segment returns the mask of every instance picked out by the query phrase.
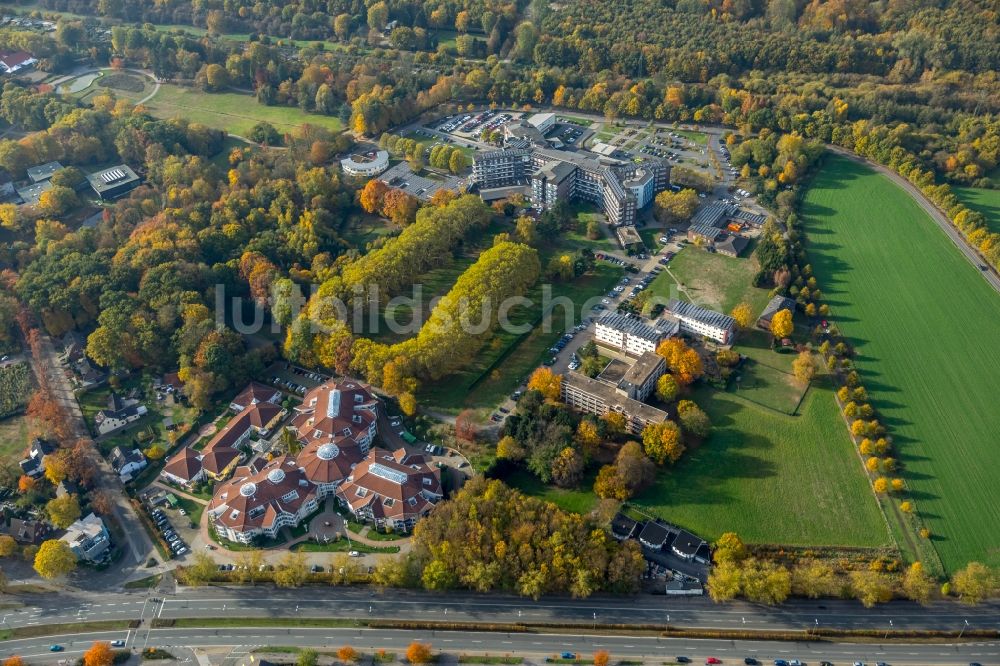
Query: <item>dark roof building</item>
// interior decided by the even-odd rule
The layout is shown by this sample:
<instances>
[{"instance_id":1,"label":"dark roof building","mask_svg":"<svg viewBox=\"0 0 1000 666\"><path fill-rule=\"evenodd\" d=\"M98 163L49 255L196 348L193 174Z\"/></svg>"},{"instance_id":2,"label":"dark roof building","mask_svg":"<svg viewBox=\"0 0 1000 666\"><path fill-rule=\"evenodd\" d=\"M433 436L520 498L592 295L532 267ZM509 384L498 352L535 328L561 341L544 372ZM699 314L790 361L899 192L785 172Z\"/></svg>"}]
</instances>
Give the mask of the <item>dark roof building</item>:
<instances>
[{"instance_id":1,"label":"dark roof building","mask_svg":"<svg viewBox=\"0 0 1000 666\"><path fill-rule=\"evenodd\" d=\"M721 240L718 240L715 244L715 251L726 256L737 257L744 251L749 244L749 240L741 235L730 234Z\"/></svg>"},{"instance_id":2,"label":"dark roof building","mask_svg":"<svg viewBox=\"0 0 1000 666\"><path fill-rule=\"evenodd\" d=\"M35 438L32 442L28 450L28 454L26 458L20 461L19 465L23 473L32 477L39 477L45 472L44 457L52 453L57 449L56 445L40 438Z\"/></svg>"},{"instance_id":3,"label":"dark roof building","mask_svg":"<svg viewBox=\"0 0 1000 666\"><path fill-rule=\"evenodd\" d=\"M140 182L139 176L127 165L122 164L87 176L88 181L96 194L103 200L111 200L122 196L138 186Z\"/></svg>"},{"instance_id":4,"label":"dark roof building","mask_svg":"<svg viewBox=\"0 0 1000 666\"><path fill-rule=\"evenodd\" d=\"M41 521L31 519L11 518L8 525L0 527L0 531L10 536L19 543L30 545L40 545L46 538L50 531L49 525Z\"/></svg>"},{"instance_id":5,"label":"dark roof building","mask_svg":"<svg viewBox=\"0 0 1000 666\"><path fill-rule=\"evenodd\" d=\"M665 526L654 521L648 521L640 532L638 537L640 542L647 547L654 549L659 549L663 547L667 540L670 534L670 530Z\"/></svg>"},{"instance_id":6,"label":"dark roof building","mask_svg":"<svg viewBox=\"0 0 1000 666\"><path fill-rule=\"evenodd\" d=\"M27 168L26 172L32 183L38 183L44 181L49 180L55 172L63 168L60 162L56 161L46 163Z\"/></svg>"},{"instance_id":7,"label":"dark roof building","mask_svg":"<svg viewBox=\"0 0 1000 666\"><path fill-rule=\"evenodd\" d=\"M17 193L24 203L24 204L33 206L38 204L41 196L45 192L53 188L52 184L48 179L17 189Z\"/></svg>"},{"instance_id":8,"label":"dark roof building","mask_svg":"<svg viewBox=\"0 0 1000 666\"><path fill-rule=\"evenodd\" d=\"M638 524L635 520L621 513L617 513L611 521L611 531L613 536L619 540L625 540L631 538L635 534Z\"/></svg>"},{"instance_id":9,"label":"dark roof building","mask_svg":"<svg viewBox=\"0 0 1000 666\"><path fill-rule=\"evenodd\" d=\"M264 403L278 404L280 401L281 393L276 389L252 380L244 390L233 399L230 404L230 409L235 412L239 412L255 404Z\"/></svg>"},{"instance_id":10,"label":"dark roof building","mask_svg":"<svg viewBox=\"0 0 1000 666\"><path fill-rule=\"evenodd\" d=\"M677 556L687 560L694 559L701 547L705 545L705 541L685 530L681 530L673 541L671 549Z\"/></svg>"},{"instance_id":11,"label":"dark roof building","mask_svg":"<svg viewBox=\"0 0 1000 666\"><path fill-rule=\"evenodd\" d=\"M776 313L786 309L795 312L796 303L793 299L780 295L775 295L769 302L758 318L757 326L765 330L770 331L771 321Z\"/></svg>"},{"instance_id":12,"label":"dark roof building","mask_svg":"<svg viewBox=\"0 0 1000 666\"><path fill-rule=\"evenodd\" d=\"M677 299L672 299L667 303L666 312L680 320L680 329L682 333L694 336L710 338L722 344L730 344L735 334L736 326L735 321L732 317Z\"/></svg>"}]
</instances>

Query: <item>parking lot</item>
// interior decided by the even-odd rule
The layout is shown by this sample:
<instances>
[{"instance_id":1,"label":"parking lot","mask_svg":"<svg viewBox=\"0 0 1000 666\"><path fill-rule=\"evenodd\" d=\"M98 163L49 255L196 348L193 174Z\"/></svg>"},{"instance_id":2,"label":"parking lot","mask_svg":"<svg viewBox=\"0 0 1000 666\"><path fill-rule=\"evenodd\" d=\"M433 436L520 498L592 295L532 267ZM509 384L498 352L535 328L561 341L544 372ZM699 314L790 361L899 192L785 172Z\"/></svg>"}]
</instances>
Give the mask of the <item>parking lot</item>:
<instances>
[{"instance_id":1,"label":"parking lot","mask_svg":"<svg viewBox=\"0 0 1000 666\"><path fill-rule=\"evenodd\" d=\"M282 390L302 397L306 392L330 379L327 375L304 369L285 362L278 362L269 367L264 374L266 382Z\"/></svg>"},{"instance_id":2,"label":"parking lot","mask_svg":"<svg viewBox=\"0 0 1000 666\"><path fill-rule=\"evenodd\" d=\"M191 527L192 520L185 509L181 506L170 508L167 498L169 491L154 486L143 494L143 506L158 535L167 546L174 558L183 558L190 550L191 541L197 533L197 527Z\"/></svg>"}]
</instances>

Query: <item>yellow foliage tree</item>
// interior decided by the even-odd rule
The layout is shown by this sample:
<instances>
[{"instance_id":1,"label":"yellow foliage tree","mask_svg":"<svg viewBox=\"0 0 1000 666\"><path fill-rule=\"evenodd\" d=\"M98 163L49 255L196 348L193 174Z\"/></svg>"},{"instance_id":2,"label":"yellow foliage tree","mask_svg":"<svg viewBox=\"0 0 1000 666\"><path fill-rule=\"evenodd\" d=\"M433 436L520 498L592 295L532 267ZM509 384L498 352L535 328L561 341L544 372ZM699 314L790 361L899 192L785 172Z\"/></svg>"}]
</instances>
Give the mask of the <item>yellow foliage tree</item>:
<instances>
[{"instance_id":1,"label":"yellow foliage tree","mask_svg":"<svg viewBox=\"0 0 1000 666\"><path fill-rule=\"evenodd\" d=\"M772 335L776 338L781 339L790 336L794 329L792 312L789 308L778 311L772 318L770 328Z\"/></svg>"},{"instance_id":2,"label":"yellow foliage tree","mask_svg":"<svg viewBox=\"0 0 1000 666\"><path fill-rule=\"evenodd\" d=\"M432 645L415 641L407 647L406 653L406 657L409 662L413 664L422 664L431 663L433 656L431 646Z\"/></svg>"},{"instance_id":3,"label":"yellow foliage tree","mask_svg":"<svg viewBox=\"0 0 1000 666\"><path fill-rule=\"evenodd\" d=\"M555 373L549 368L543 367L535 370L532 374L526 387L530 390L538 390L546 400L555 401L560 400L561 392L561 386L562 376Z\"/></svg>"},{"instance_id":4,"label":"yellow foliage tree","mask_svg":"<svg viewBox=\"0 0 1000 666\"><path fill-rule=\"evenodd\" d=\"M731 316L736 322L740 329L747 330L753 326L754 319L751 307L748 303L742 302L733 308L730 314Z\"/></svg>"},{"instance_id":5,"label":"yellow foliage tree","mask_svg":"<svg viewBox=\"0 0 1000 666\"><path fill-rule=\"evenodd\" d=\"M95 641L91 647L83 655L83 662L84 666L112 666L114 659L114 654L108 642L104 641Z\"/></svg>"},{"instance_id":6,"label":"yellow foliage tree","mask_svg":"<svg viewBox=\"0 0 1000 666\"><path fill-rule=\"evenodd\" d=\"M661 465L667 462L675 463L681 456L686 448L681 442L681 432L679 427L672 421L648 425L642 432L642 441L645 452L652 460Z\"/></svg>"},{"instance_id":7,"label":"yellow foliage tree","mask_svg":"<svg viewBox=\"0 0 1000 666\"><path fill-rule=\"evenodd\" d=\"M67 575L75 570L77 562L76 556L65 542L57 539L44 541L35 555L33 566L36 572L44 578L49 579L55 579Z\"/></svg>"}]
</instances>

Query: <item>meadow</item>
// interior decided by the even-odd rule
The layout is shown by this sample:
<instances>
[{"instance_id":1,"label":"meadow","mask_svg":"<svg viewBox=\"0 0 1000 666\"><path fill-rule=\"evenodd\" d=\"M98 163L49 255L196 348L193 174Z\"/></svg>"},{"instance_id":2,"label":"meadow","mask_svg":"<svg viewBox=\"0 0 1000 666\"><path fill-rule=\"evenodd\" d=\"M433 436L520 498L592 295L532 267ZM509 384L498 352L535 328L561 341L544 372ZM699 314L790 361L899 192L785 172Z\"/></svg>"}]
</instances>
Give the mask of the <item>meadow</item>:
<instances>
[{"instance_id":1,"label":"meadow","mask_svg":"<svg viewBox=\"0 0 1000 666\"><path fill-rule=\"evenodd\" d=\"M745 257L733 258L716 253L710 253L700 248L689 245L676 254L664 270L650 285L651 294L662 299L677 297L727 314L738 304L745 301L750 304L753 313L760 313L768 301L768 290L752 287L752 280L758 269L758 263L748 250ZM681 291L678 285L684 286Z\"/></svg>"},{"instance_id":2,"label":"meadow","mask_svg":"<svg viewBox=\"0 0 1000 666\"><path fill-rule=\"evenodd\" d=\"M237 92L207 93L194 88L183 87L171 84L163 84L157 94L144 105L155 116L167 119L178 116L212 127L224 130L231 134L246 137L257 122L266 121L272 124L281 132L289 132L304 124L310 124L324 127L332 131L339 131L344 127L337 117L308 113L296 107L268 106L259 104L251 95Z\"/></svg>"},{"instance_id":3,"label":"meadow","mask_svg":"<svg viewBox=\"0 0 1000 666\"><path fill-rule=\"evenodd\" d=\"M954 187L953 190L960 201L970 208L981 213L986 216L988 226L992 232L1000 233L1000 190L976 188Z\"/></svg>"},{"instance_id":4,"label":"meadow","mask_svg":"<svg viewBox=\"0 0 1000 666\"><path fill-rule=\"evenodd\" d=\"M858 350L857 365L876 407L891 430L911 496L931 531L934 545L946 569L955 570L971 560L1000 565L1000 505L996 501L996 470L1000 468L1000 412L995 405L1000 384L1000 358L992 351L1000 347L1000 297L962 256L940 230L904 191L863 165L831 155L809 189L803 207L809 258L837 324Z\"/></svg>"},{"instance_id":5,"label":"meadow","mask_svg":"<svg viewBox=\"0 0 1000 666\"><path fill-rule=\"evenodd\" d=\"M885 546L890 542L885 522L870 490L829 388L813 386L802 402L798 416L789 416L743 400L736 395L702 386L692 397L709 415L714 427L712 435L698 447L690 451L672 468L660 470L655 484L632 502L640 508L684 527L711 541L727 531L736 531L746 542L807 546L831 545L865 547Z\"/></svg>"}]
</instances>

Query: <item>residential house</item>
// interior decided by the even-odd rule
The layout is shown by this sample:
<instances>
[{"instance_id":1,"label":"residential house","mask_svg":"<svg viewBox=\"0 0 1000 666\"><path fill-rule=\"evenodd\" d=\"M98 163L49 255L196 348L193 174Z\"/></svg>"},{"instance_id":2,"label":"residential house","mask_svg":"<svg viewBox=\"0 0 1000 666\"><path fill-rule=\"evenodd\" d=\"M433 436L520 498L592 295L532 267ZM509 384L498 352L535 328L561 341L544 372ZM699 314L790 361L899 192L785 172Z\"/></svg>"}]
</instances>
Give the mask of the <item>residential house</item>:
<instances>
[{"instance_id":1,"label":"residential house","mask_svg":"<svg viewBox=\"0 0 1000 666\"><path fill-rule=\"evenodd\" d=\"M746 248L749 244L750 240L743 236L734 234L728 234L723 239L719 240L715 243L715 251L720 254L734 258L738 257Z\"/></svg>"},{"instance_id":2,"label":"residential house","mask_svg":"<svg viewBox=\"0 0 1000 666\"><path fill-rule=\"evenodd\" d=\"M93 512L85 517L73 523L66 531L61 540L67 543L80 560L90 562L98 562L107 557L111 544L109 533L102 519L97 517Z\"/></svg>"},{"instance_id":3,"label":"residential house","mask_svg":"<svg viewBox=\"0 0 1000 666\"><path fill-rule=\"evenodd\" d=\"M33 519L11 518L7 524L0 523L0 533L7 534L20 544L29 545L40 545L47 537L51 530L50 526L46 523L42 521Z\"/></svg>"},{"instance_id":4,"label":"residential house","mask_svg":"<svg viewBox=\"0 0 1000 666\"><path fill-rule=\"evenodd\" d=\"M623 541L633 537L637 531L638 525L637 521L621 513L617 513L611 521L611 530L612 536L618 540Z\"/></svg>"},{"instance_id":5,"label":"residential house","mask_svg":"<svg viewBox=\"0 0 1000 666\"><path fill-rule=\"evenodd\" d=\"M19 462L20 468L25 475L35 478L41 477L45 471L44 457L54 452L58 447L54 444L40 438L35 438L29 447L27 457Z\"/></svg>"},{"instance_id":6,"label":"residential house","mask_svg":"<svg viewBox=\"0 0 1000 666\"><path fill-rule=\"evenodd\" d=\"M649 548L656 550L661 550L666 543L670 535L670 531L666 526L654 521L648 521L640 532L638 538L641 544Z\"/></svg>"},{"instance_id":7,"label":"residential house","mask_svg":"<svg viewBox=\"0 0 1000 666\"><path fill-rule=\"evenodd\" d=\"M281 395L280 391L272 387L253 381L252 381L230 402L229 409L235 413L239 413L251 406L262 403L270 403L276 405L280 403Z\"/></svg>"},{"instance_id":8,"label":"residential house","mask_svg":"<svg viewBox=\"0 0 1000 666\"><path fill-rule=\"evenodd\" d=\"M206 476L202 463L202 455L192 447L185 447L168 460L161 472L161 476L169 482L180 486L191 487L202 481Z\"/></svg>"},{"instance_id":9,"label":"residential house","mask_svg":"<svg viewBox=\"0 0 1000 666\"><path fill-rule=\"evenodd\" d=\"M123 483L127 483L136 477L140 471L146 468L148 463L145 455L137 448L130 450L123 449L121 446L117 446L111 451L110 460L113 469L119 476Z\"/></svg>"},{"instance_id":10,"label":"residential house","mask_svg":"<svg viewBox=\"0 0 1000 666\"><path fill-rule=\"evenodd\" d=\"M143 417L147 412L147 408L134 398L123 398L112 390L108 400L108 407L98 412L94 419L96 429L99 436L111 434L129 426Z\"/></svg>"},{"instance_id":11,"label":"residential house","mask_svg":"<svg viewBox=\"0 0 1000 666\"><path fill-rule=\"evenodd\" d=\"M793 299L780 295L775 295L769 302L760 315L757 321L757 327L769 332L771 327L771 322L775 314L782 310L789 310L794 314L796 303Z\"/></svg>"},{"instance_id":12,"label":"residential house","mask_svg":"<svg viewBox=\"0 0 1000 666\"><path fill-rule=\"evenodd\" d=\"M12 74L29 67L37 63L37 59L33 57L30 53L23 51L2 51L0 54L0 70L7 74Z\"/></svg>"},{"instance_id":13,"label":"residential house","mask_svg":"<svg viewBox=\"0 0 1000 666\"><path fill-rule=\"evenodd\" d=\"M672 552L677 556L685 560L697 560L703 563L708 563L708 548L706 542L702 539L685 530L680 530L671 545Z\"/></svg>"}]
</instances>

